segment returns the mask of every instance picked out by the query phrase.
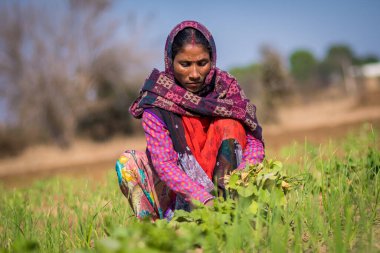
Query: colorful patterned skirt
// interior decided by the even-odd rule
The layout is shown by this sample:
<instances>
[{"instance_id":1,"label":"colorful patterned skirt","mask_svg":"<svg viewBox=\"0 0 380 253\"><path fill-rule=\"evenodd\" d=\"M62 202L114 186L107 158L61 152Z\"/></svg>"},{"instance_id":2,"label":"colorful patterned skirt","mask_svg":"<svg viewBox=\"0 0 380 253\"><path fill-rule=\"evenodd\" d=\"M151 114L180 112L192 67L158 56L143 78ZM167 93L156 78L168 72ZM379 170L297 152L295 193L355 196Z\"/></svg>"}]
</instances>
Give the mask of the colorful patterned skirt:
<instances>
[{"instance_id":1,"label":"colorful patterned skirt","mask_svg":"<svg viewBox=\"0 0 380 253\"><path fill-rule=\"evenodd\" d=\"M120 188L122 192L127 199L135 214L140 219L148 218L153 220L167 218L169 221L172 217L175 209L182 209L190 211L190 204L185 202L183 198L170 189L164 182L160 180L157 174L150 164L145 152L130 150L126 150L116 162L116 171ZM218 191L213 195L225 195L223 180L224 175L237 167L241 160L241 154L242 150L240 145L233 139L222 141L217 157L217 161L214 172L214 182L216 182Z\"/></svg>"},{"instance_id":2,"label":"colorful patterned skirt","mask_svg":"<svg viewBox=\"0 0 380 253\"><path fill-rule=\"evenodd\" d=\"M130 150L126 150L120 157L116 163L116 170L121 191L128 200L136 216L141 219L148 217L154 220L158 218L161 219L170 216L170 204L175 201L176 194L168 188L164 182L160 180L158 176L149 163L145 152ZM168 211L165 215L164 211Z\"/></svg>"}]
</instances>

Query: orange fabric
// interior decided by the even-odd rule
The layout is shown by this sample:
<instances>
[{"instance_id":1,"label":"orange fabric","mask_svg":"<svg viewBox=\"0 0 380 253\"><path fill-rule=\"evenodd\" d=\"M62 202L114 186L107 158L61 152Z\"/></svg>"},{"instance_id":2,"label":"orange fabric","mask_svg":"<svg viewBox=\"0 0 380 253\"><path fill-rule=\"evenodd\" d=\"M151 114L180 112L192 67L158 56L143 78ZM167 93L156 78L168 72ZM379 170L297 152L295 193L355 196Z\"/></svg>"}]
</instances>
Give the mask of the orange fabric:
<instances>
[{"instance_id":1,"label":"orange fabric","mask_svg":"<svg viewBox=\"0 0 380 253\"><path fill-rule=\"evenodd\" d=\"M228 139L233 139L237 140L244 150L246 143L246 133L242 124L237 120L225 118L214 118L212 119L204 117L194 117L182 116L182 119L184 127L186 141L190 149L198 162L211 180L212 177L218 152L222 141Z\"/></svg>"}]
</instances>

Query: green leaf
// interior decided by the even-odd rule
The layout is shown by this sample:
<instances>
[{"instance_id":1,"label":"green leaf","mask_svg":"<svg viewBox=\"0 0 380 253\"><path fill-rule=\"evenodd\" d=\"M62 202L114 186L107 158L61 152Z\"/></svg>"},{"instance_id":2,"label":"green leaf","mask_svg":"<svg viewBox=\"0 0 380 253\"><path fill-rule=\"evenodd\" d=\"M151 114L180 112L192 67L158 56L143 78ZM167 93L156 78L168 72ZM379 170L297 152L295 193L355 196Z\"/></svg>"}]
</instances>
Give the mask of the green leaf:
<instances>
[{"instance_id":1,"label":"green leaf","mask_svg":"<svg viewBox=\"0 0 380 253\"><path fill-rule=\"evenodd\" d=\"M189 222L194 221L194 219L189 212L184 211L179 209L180 210L176 210L174 214L173 220L175 221L182 222Z\"/></svg>"},{"instance_id":2,"label":"green leaf","mask_svg":"<svg viewBox=\"0 0 380 253\"><path fill-rule=\"evenodd\" d=\"M264 182L262 188L265 189L271 190L276 184L276 181L273 179L267 179L262 181Z\"/></svg>"},{"instance_id":3,"label":"green leaf","mask_svg":"<svg viewBox=\"0 0 380 253\"><path fill-rule=\"evenodd\" d=\"M268 190L260 190L258 194L259 196L259 201L266 203L268 203L269 205L270 201L270 194Z\"/></svg>"},{"instance_id":4,"label":"green leaf","mask_svg":"<svg viewBox=\"0 0 380 253\"><path fill-rule=\"evenodd\" d=\"M281 190L283 189L276 188L272 191L271 196L272 194L272 199L275 203L275 205L277 205L284 206L286 203L286 199L283 191Z\"/></svg>"},{"instance_id":5,"label":"green leaf","mask_svg":"<svg viewBox=\"0 0 380 253\"><path fill-rule=\"evenodd\" d=\"M237 185L237 181L239 180L239 176L236 174L232 174L230 177L229 181L227 185L228 185L228 188L235 189L236 189Z\"/></svg>"},{"instance_id":6,"label":"green leaf","mask_svg":"<svg viewBox=\"0 0 380 253\"><path fill-rule=\"evenodd\" d=\"M283 168L283 164L279 161L274 161L272 167L272 169L277 169L275 168L279 169L282 169Z\"/></svg>"},{"instance_id":7,"label":"green leaf","mask_svg":"<svg viewBox=\"0 0 380 253\"><path fill-rule=\"evenodd\" d=\"M263 179L264 181L269 179L270 180L275 180L277 178L276 173L272 173L274 172L266 174L263 176Z\"/></svg>"},{"instance_id":8,"label":"green leaf","mask_svg":"<svg viewBox=\"0 0 380 253\"><path fill-rule=\"evenodd\" d=\"M257 187L255 185L251 184L246 187L240 186L237 187L237 191L240 196L245 197L249 197L253 195L255 193L257 193Z\"/></svg>"},{"instance_id":9,"label":"green leaf","mask_svg":"<svg viewBox=\"0 0 380 253\"><path fill-rule=\"evenodd\" d=\"M258 208L258 203L256 201L252 201L252 202L248 208L249 212L251 212L253 214L257 214Z\"/></svg>"}]
</instances>

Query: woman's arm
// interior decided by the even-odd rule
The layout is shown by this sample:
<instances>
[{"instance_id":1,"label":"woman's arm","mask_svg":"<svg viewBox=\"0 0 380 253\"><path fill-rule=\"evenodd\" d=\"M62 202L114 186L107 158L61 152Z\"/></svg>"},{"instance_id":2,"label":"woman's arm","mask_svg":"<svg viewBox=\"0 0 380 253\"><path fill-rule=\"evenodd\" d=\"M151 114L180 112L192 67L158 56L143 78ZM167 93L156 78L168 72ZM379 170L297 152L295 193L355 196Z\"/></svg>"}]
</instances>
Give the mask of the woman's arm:
<instances>
[{"instance_id":1,"label":"woman's arm","mask_svg":"<svg viewBox=\"0 0 380 253\"><path fill-rule=\"evenodd\" d=\"M178 156L173 147L173 144L169 132L162 121L149 112L144 112L142 118L142 124L145 132L147 144L147 149L149 150L154 168L161 180L165 182L170 189L184 197L186 201L196 200L205 203L214 197L200 185L192 180L185 172L178 167Z\"/></svg>"},{"instance_id":2,"label":"woman's arm","mask_svg":"<svg viewBox=\"0 0 380 253\"><path fill-rule=\"evenodd\" d=\"M242 161L238 167L238 169L244 169L247 164L256 164L262 162L265 156L265 152L263 142L255 138L251 133L247 132L247 143L245 148L243 151Z\"/></svg>"}]
</instances>

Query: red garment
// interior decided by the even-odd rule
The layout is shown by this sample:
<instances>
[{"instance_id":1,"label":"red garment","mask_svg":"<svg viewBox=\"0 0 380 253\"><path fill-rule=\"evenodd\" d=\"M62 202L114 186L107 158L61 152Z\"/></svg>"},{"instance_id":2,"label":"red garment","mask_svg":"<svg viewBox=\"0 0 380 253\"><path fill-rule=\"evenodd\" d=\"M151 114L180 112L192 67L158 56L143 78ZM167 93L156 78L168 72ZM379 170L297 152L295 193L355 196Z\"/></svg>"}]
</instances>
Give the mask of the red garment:
<instances>
[{"instance_id":1,"label":"red garment","mask_svg":"<svg viewBox=\"0 0 380 253\"><path fill-rule=\"evenodd\" d=\"M212 177L215 166L217 155L222 141L228 139L236 139L244 151L247 142L245 129L240 122L232 119L224 118L219 118L213 119L205 117L194 117L182 116L182 119L184 127L186 141L192 153L209 178L212 179Z\"/></svg>"}]
</instances>

